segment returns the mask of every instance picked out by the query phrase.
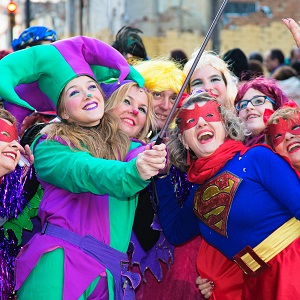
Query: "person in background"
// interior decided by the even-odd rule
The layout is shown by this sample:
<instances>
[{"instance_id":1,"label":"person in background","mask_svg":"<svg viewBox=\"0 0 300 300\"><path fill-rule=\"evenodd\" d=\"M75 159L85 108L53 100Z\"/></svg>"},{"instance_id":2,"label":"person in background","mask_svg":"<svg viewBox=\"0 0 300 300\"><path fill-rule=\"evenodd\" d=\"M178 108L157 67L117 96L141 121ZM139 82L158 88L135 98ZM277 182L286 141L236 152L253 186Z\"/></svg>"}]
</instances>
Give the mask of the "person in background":
<instances>
[{"instance_id":1,"label":"person in background","mask_svg":"<svg viewBox=\"0 0 300 300\"><path fill-rule=\"evenodd\" d=\"M300 50L296 45L294 46L293 46L290 52L290 54L289 58L288 58L286 63L288 64L286 65L291 65L296 62L299 62L300 60Z\"/></svg>"},{"instance_id":2,"label":"person in background","mask_svg":"<svg viewBox=\"0 0 300 300\"><path fill-rule=\"evenodd\" d=\"M51 120L55 118L55 107L51 103L46 95L40 91L39 87L33 83L34 84L22 84L16 87L16 90L20 97L29 103L34 102L36 103L36 111L34 112L31 110L18 106L13 103L6 102L4 98L4 108L11 112L16 118L18 122L18 131L21 138L24 132L31 124L34 117L36 122L40 122L47 114L47 118ZM32 26L27 28L22 32L18 38L13 40L11 44L14 51L17 51L31 47L39 45L48 44L52 43L58 40L56 32L52 29L48 28L44 26ZM27 116L31 120L29 121L28 119L25 125L23 122ZM31 116L32 112L35 116ZM35 100L39 98L39 101Z\"/></svg>"},{"instance_id":3,"label":"person in background","mask_svg":"<svg viewBox=\"0 0 300 300\"><path fill-rule=\"evenodd\" d=\"M257 51L254 51L250 52L248 56L248 60L257 60L261 62L262 64L263 62L263 54L262 56L261 52Z\"/></svg>"},{"instance_id":4,"label":"person in background","mask_svg":"<svg viewBox=\"0 0 300 300\"><path fill-rule=\"evenodd\" d=\"M14 51L16 51L24 49L28 47L36 46L37 45L48 44L57 41L57 35L55 31L46 27L42 26L32 26L27 28L22 32L18 38L13 40L11 44Z\"/></svg>"},{"instance_id":5,"label":"person in background","mask_svg":"<svg viewBox=\"0 0 300 300\"><path fill-rule=\"evenodd\" d=\"M141 245L147 255L135 259L133 251L133 261L136 261L140 266L141 271L144 276L144 282L137 291L137 299L147 300L180 299L184 297L192 299L202 299L199 294L195 285L194 279L197 274L192 259L196 257L196 250L200 242L200 238L195 239L187 245L180 247L174 247L168 243L160 226L157 214L157 204L160 200L155 197L155 181L151 181L150 189L145 190L140 194L136 217L133 228L134 233L138 239L139 243L134 245ZM145 87L152 93L154 110L157 117L157 129L152 131L151 138L156 141L157 136L164 125L173 107L184 81L186 77L178 64L166 58L154 58L135 65L134 68L145 78ZM171 167L169 173L173 180L174 184L173 188L177 195L177 200L183 204L189 192L190 187L186 180L186 175L175 168ZM148 267L149 271L145 271Z\"/></svg>"},{"instance_id":6,"label":"person in background","mask_svg":"<svg viewBox=\"0 0 300 300\"><path fill-rule=\"evenodd\" d=\"M248 60L248 62L250 73L251 78L259 77L264 76L264 74L262 62L261 62L258 60L250 59L252 60Z\"/></svg>"},{"instance_id":7,"label":"person in background","mask_svg":"<svg viewBox=\"0 0 300 300\"><path fill-rule=\"evenodd\" d=\"M283 53L280 49L271 49L266 52L264 56L264 60L263 63L266 69L269 73L269 76L271 76L277 68L283 65L285 65L285 57Z\"/></svg>"},{"instance_id":8,"label":"person in background","mask_svg":"<svg viewBox=\"0 0 300 300\"><path fill-rule=\"evenodd\" d=\"M7 55L13 52L10 50L0 50L0 59L1 59Z\"/></svg>"},{"instance_id":9,"label":"person in background","mask_svg":"<svg viewBox=\"0 0 300 300\"><path fill-rule=\"evenodd\" d=\"M183 69L185 65L188 60L186 53L183 50L179 49L175 49L171 51L170 52L168 56L170 59L180 64L181 68L182 69Z\"/></svg>"},{"instance_id":10,"label":"person in background","mask_svg":"<svg viewBox=\"0 0 300 300\"><path fill-rule=\"evenodd\" d=\"M142 39L138 33L144 33L140 29L129 26L124 26L117 32L115 40L112 45L118 51L125 57L129 64L133 65L140 61L147 60L147 53Z\"/></svg>"},{"instance_id":11,"label":"person in background","mask_svg":"<svg viewBox=\"0 0 300 300\"><path fill-rule=\"evenodd\" d=\"M142 75L145 80L145 87L152 93L154 110L157 117L157 126L158 131L163 128L165 123L174 104L181 87L185 79L185 75L175 62L171 61L166 58L154 58L147 61L140 62L133 67ZM153 135L158 134L154 130Z\"/></svg>"},{"instance_id":12,"label":"person in background","mask_svg":"<svg viewBox=\"0 0 300 300\"><path fill-rule=\"evenodd\" d=\"M0 75L3 84L0 88L0 95L9 101L34 109L31 105L20 99L14 90L14 85L25 83L35 79L57 108L57 113L62 122L51 125L53 129L46 134L37 137L32 146L34 150L36 172L45 192L39 210L43 228L42 232L37 234L21 249L16 264L16 291L19 299L28 299L28 295L45 299L87 299L96 295L98 299L122 299L124 294L130 299L134 299L134 289L139 281L139 276L129 272L126 252L128 247L137 200L137 192L149 184L148 179L158 173L166 164L166 153L164 144L153 146L139 147L141 143L131 143L128 138L119 128L119 123L113 115L104 113L104 95L97 83L115 77L120 81L133 78L142 88L144 80L134 69L129 66L123 56L110 46L96 39L80 36L38 47L33 47L13 53L8 59L0 61L0 66L4 73ZM14 69L13 82L5 71ZM45 56L53 58L48 63L44 61ZM26 64L33 65L33 60L35 68L31 68Z\"/></svg>"},{"instance_id":13,"label":"person in background","mask_svg":"<svg viewBox=\"0 0 300 300\"><path fill-rule=\"evenodd\" d=\"M201 57L191 77L189 84L189 90L191 93L196 89L203 89L210 93L213 96L217 98L218 102L223 103L229 108L233 108L233 104L236 96L238 79L229 69L227 63L219 57L216 53L210 52L204 52ZM186 64L183 71L187 76L193 64L198 53L196 50Z\"/></svg>"},{"instance_id":14,"label":"person in background","mask_svg":"<svg viewBox=\"0 0 300 300\"><path fill-rule=\"evenodd\" d=\"M233 73L239 80L240 82L245 80L249 80L251 73L250 75L248 60L244 52L239 48L235 48L228 51L223 55L223 60L228 64L229 68Z\"/></svg>"},{"instance_id":15,"label":"person in background","mask_svg":"<svg viewBox=\"0 0 300 300\"><path fill-rule=\"evenodd\" d=\"M18 164L20 162L21 154L25 155L32 164L33 158L28 145L24 148L19 144L15 118L6 110L0 109L0 147L1 151L0 168L0 192L1 196L0 207L0 288L0 299L13 299L14 277L13 275L14 271L15 258L20 249L16 238L6 225L8 220L16 218L23 210L28 203L22 194L24 171L22 166Z\"/></svg>"},{"instance_id":16,"label":"person in background","mask_svg":"<svg viewBox=\"0 0 300 300\"><path fill-rule=\"evenodd\" d=\"M293 67L289 66L281 66L283 67L279 67L272 75L272 79L273 78L276 80L278 85L281 90L283 90L286 95L289 99L294 100L299 106L300 104L300 77L297 72Z\"/></svg>"}]
</instances>

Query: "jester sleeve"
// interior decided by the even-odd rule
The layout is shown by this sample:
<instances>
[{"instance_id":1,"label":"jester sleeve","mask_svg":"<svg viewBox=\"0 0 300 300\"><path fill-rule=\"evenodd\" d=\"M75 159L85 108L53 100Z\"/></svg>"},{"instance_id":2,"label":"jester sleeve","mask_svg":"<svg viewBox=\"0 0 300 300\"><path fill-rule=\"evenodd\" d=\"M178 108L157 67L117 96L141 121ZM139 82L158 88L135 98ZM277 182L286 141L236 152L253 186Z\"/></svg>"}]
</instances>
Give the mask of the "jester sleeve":
<instances>
[{"instance_id":1,"label":"jester sleeve","mask_svg":"<svg viewBox=\"0 0 300 300\"><path fill-rule=\"evenodd\" d=\"M140 176L136 167L136 159L126 162L96 158L86 152L80 151L72 150L67 146L55 141L43 141L36 146L34 150L35 160L35 166L38 177L42 180L58 187L69 191L73 193L89 192L100 195L107 194L118 198L129 197L134 195L149 184L149 181L144 181Z\"/></svg>"}]
</instances>

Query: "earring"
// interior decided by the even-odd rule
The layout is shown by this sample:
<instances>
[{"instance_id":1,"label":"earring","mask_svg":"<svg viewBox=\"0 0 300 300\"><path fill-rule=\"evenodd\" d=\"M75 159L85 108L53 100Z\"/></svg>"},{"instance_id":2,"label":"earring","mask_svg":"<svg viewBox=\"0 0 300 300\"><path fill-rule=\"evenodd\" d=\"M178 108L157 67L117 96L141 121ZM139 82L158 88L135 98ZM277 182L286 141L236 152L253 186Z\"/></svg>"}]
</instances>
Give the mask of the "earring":
<instances>
[{"instance_id":1,"label":"earring","mask_svg":"<svg viewBox=\"0 0 300 300\"><path fill-rule=\"evenodd\" d=\"M191 164L191 160L192 160L190 155L190 151L188 148L187 153L187 165L190 166Z\"/></svg>"}]
</instances>

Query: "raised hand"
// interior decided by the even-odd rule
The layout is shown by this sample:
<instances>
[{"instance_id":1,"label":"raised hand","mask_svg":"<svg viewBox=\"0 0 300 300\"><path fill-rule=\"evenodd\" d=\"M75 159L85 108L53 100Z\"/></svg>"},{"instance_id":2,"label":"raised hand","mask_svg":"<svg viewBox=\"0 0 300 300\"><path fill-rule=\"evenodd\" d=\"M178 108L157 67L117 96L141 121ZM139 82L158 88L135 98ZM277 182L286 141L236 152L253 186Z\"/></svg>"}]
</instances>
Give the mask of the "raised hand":
<instances>
[{"instance_id":1,"label":"raised hand","mask_svg":"<svg viewBox=\"0 0 300 300\"><path fill-rule=\"evenodd\" d=\"M136 161L136 165L139 173L142 179L146 180L151 178L159 173L159 170L164 169L166 165L166 157L167 153L165 144L161 144L159 145L147 145L145 151L139 154Z\"/></svg>"},{"instance_id":2,"label":"raised hand","mask_svg":"<svg viewBox=\"0 0 300 300\"><path fill-rule=\"evenodd\" d=\"M292 34L298 48L300 48L300 23L299 21L297 22L291 18L286 18L281 20L283 21L283 22L290 31Z\"/></svg>"}]
</instances>

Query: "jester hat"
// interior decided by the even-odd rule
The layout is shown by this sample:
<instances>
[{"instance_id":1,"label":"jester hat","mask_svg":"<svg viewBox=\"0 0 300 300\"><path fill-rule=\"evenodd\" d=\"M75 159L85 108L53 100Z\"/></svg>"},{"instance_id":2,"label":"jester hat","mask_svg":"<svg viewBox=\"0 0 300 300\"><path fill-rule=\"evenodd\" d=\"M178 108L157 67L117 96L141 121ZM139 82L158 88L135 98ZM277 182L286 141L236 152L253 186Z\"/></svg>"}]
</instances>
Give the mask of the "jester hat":
<instances>
[{"instance_id":1,"label":"jester hat","mask_svg":"<svg viewBox=\"0 0 300 300\"><path fill-rule=\"evenodd\" d=\"M125 78L135 80L141 88L144 83L143 77L135 70L129 66L122 54L107 44L94 38L83 36L78 36L58 41L51 44L32 47L9 54L0 61L0 97L11 103L24 107L31 110L35 110L40 97L25 101L21 98L22 92L17 94L15 87L21 84L31 84L36 82L39 88L49 99L56 108L61 92L69 81L81 75L89 76L99 82L105 81L111 78L118 78L118 82L124 80Z\"/></svg>"}]
</instances>

